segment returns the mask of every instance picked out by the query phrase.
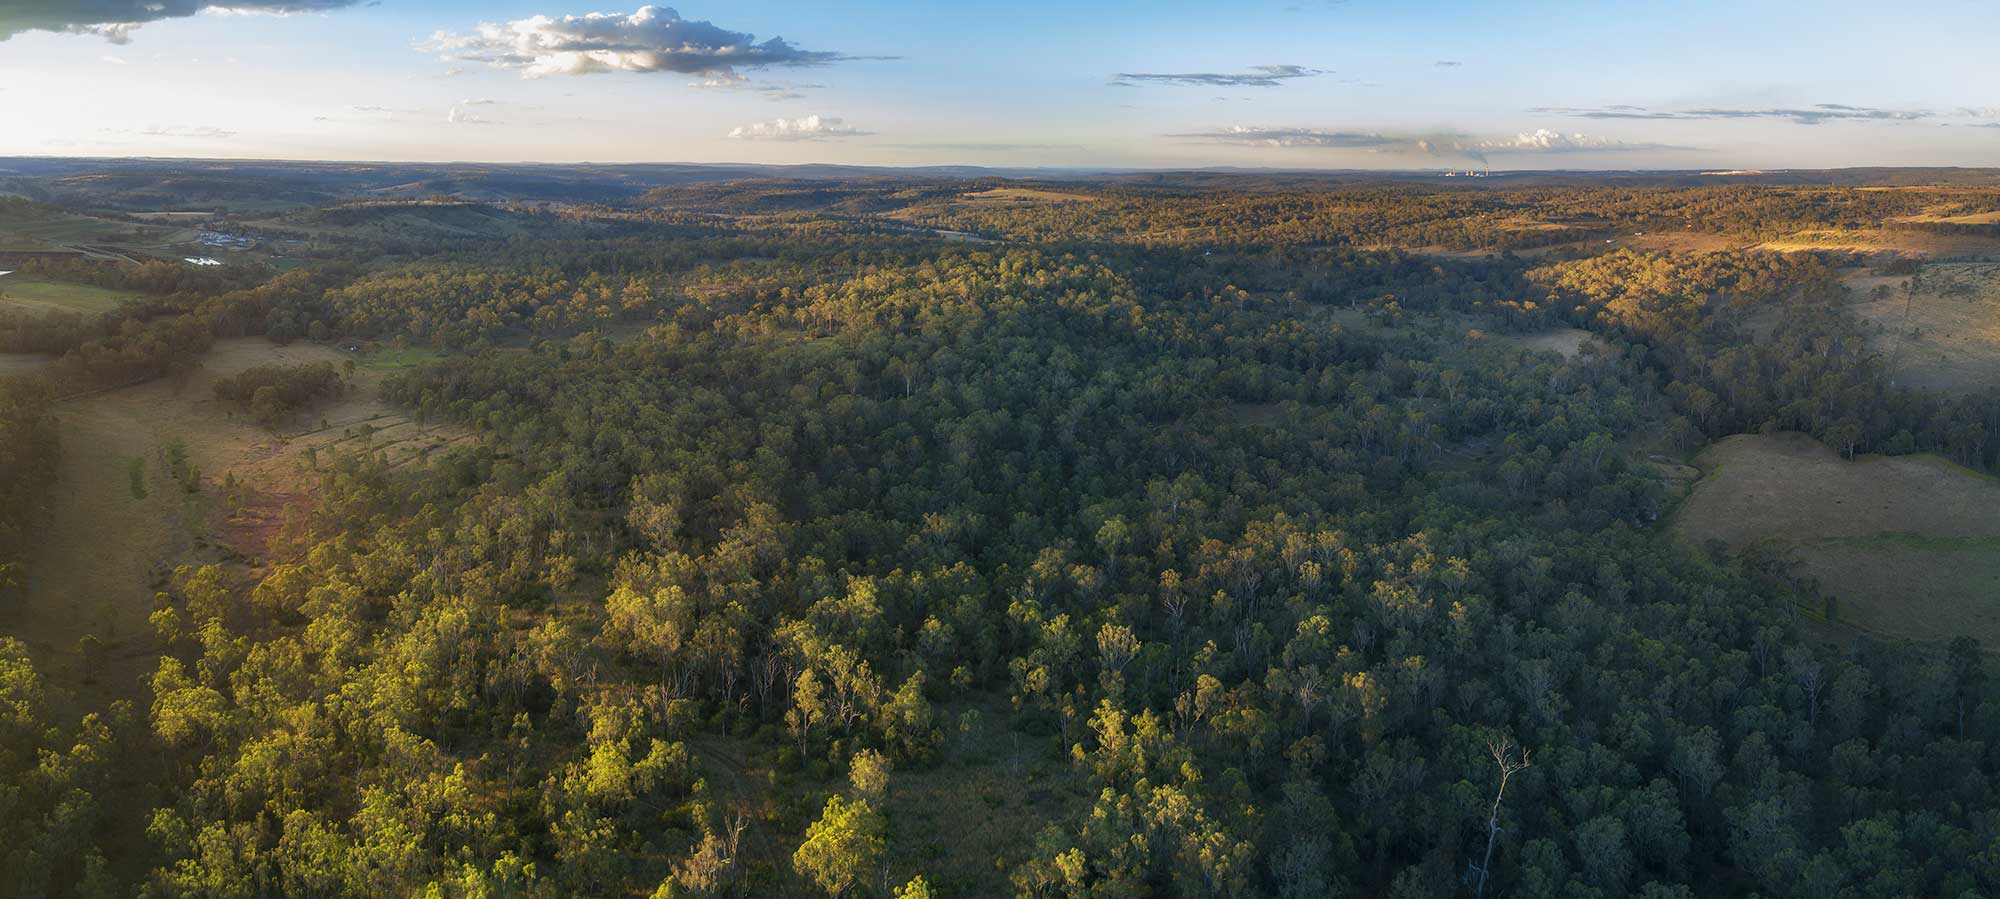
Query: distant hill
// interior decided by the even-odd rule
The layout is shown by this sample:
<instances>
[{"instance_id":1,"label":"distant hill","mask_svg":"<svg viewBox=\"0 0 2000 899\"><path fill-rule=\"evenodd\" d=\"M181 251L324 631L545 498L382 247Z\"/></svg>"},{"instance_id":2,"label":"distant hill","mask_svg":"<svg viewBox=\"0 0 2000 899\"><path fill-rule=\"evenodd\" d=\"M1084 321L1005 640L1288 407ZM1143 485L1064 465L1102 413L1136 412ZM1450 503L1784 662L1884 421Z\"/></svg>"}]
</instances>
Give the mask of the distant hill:
<instances>
[{"instance_id":1,"label":"distant hill","mask_svg":"<svg viewBox=\"0 0 2000 899\"><path fill-rule=\"evenodd\" d=\"M1627 186L1680 186L1736 184L1903 187L1921 185L2000 187L2000 169L1936 168L1871 168L1737 172L1665 171L1589 172L1497 172L1487 177L1446 179L1440 171L1295 170L1224 168L1181 170L994 168L971 166L881 167L836 165L351 163L296 161L0 157L0 194L14 194L70 207L114 210L215 209L243 212L269 212L355 200L414 199L444 195L475 202L553 201L615 204L639 200L658 188L749 181L1092 181L1138 188L1247 191L1327 189L1372 184L1425 184L1464 190L1570 185ZM829 195L807 204L810 209L838 208L841 198Z\"/></svg>"}]
</instances>

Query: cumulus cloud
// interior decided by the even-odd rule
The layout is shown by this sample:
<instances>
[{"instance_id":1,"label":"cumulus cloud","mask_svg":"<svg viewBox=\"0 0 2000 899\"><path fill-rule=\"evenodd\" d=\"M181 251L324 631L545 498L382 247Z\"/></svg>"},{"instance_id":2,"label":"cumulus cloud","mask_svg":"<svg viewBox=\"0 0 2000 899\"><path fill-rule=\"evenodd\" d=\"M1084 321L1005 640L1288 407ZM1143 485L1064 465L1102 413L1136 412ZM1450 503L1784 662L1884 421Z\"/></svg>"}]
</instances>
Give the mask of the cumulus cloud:
<instances>
[{"instance_id":1,"label":"cumulus cloud","mask_svg":"<svg viewBox=\"0 0 2000 899\"><path fill-rule=\"evenodd\" d=\"M358 5L363 0L8 0L0 5L0 41L24 31L45 31L95 35L117 44L129 43L133 31L143 24L164 19L192 16L204 10L280 14L323 12Z\"/></svg>"},{"instance_id":2,"label":"cumulus cloud","mask_svg":"<svg viewBox=\"0 0 2000 899\"><path fill-rule=\"evenodd\" d=\"M461 107L454 106L448 113L446 117L446 123L453 125L482 125L499 124L494 121L483 117Z\"/></svg>"},{"instance_id":3,"label":"cumulus cloud","mask_svg":"<svg viewBox=\"0 0 2000 899\"><path fill-rule=\"evenodd\" d=\"M1843 104L1816 104L1801 108L1700 108L1681 110L1655 110L1640 106L1616 105L1593 107L1548 106L1531 108L1528 112L1579 118L1604 120L1623 119L1646 120L1707 120L1752 119L1786 120L1803 125L1815 125L1830 121L1909 121L1932 117L1934 113L1927 110L1905 110L1855 106Z\"/></svg>"},{"instance_id":4,"label":"cumulus cloud","mask_svg":"<svg viewBox=\"0 0 2000 899\"><path fill-rule=\"evenodd\" d=\"M1144 84L1152 84L1180 86L1235 87L1274 87L1282 85L1285 81L1328 74L1327 70L1309 68L1296 65L1262 65L1251 67L1251 71L1240 73L1191 72L1177 73L1116 73L1108 83L1119 86L1138 86Z\"/></svg>"},{"instance_id":5,"label":"cumulus cloud","mask_svg":"<svg viewBox=\"0 0 2000 899\"><path fill-rule=\"evenodd\" d=\"M1346 150L1424 158L1459 158L1485 162L1489 155L1535 155L1680 150L1691 148L1652 143L1635 143L1576 133L1565 133L1544 129L1499 137L1482 137L1454 132L1416 133L1235 126L1227 128L1172 134L1167 136L1189 140L1260 147Z\"/></svg>"},{"instance_id":6,"label":"cumulus cloud","mask_svg":"<svg viewBox=\"0 0 2000 899\"><path fill-rule=\"evenodd\" d=\"M1453 68L1462 66L1463 62L1456 60L1437 60L1434 64L1435 67L1444 68Z\"/></svg>"},{"instance_id":7,"label":"cumulus cloud","mask_svg":"<svg viewBox=\"0 0 2000 899\"><path fill-rule=\"evenodd\" d=\"M1490 139L1479 143L1478 147L1483 150L1497 152L1513 151L1546 153L1684 149L1660 144L1639 144L1624 142L1598 136L1559 132L1548 129L1538 129L1532 132L1522 132L1510 138Z\"/></svg>"},{"instance_id":8,"label":"cumulus cloud","mask_svg":"<svg viewBox=\"0 0 2000 899\"><path fill-rule=\"evenodd\" d=\"M794 119L781 118L735 127L728 135L731 139L748 140L770 140L793 141L835 139L867 135L872 133L848 126L841 118L809 115Z\"/></svg>"},{"instance_id":9,"label":"cumulus cloud","mask_svg":"<svg viewBox=\"0 0 2000 899\"><path fill-rule=\"evenodd\" d=\"M730 75L743 68L819 65L853 57L831 52L802 50L779 36L760 42L752 34L727 30L706 21L683 19L675 9L648 5L631 14L597 13L556 17L540 16L500 23L482 23L471 33L438 32L418 47L450 61L476 62L520 72L527 77L618 72Z\"/></svg>"}]
</instances>

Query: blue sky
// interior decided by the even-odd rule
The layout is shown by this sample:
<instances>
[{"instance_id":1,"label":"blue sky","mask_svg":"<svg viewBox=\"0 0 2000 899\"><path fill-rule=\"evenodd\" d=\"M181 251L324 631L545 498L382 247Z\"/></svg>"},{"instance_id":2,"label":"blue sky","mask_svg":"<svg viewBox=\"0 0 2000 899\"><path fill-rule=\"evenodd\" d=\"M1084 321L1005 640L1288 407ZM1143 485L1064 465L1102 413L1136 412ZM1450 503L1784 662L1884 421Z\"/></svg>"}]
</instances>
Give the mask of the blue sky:
<instances>
[{"instance_id":1,"label":"blue sky","mask_svg":"<svg viewBox=\"0 0 2000 899\"><path fill-rule=\"evenodd\" d=\"M1171 2L809 3L745 0L655 7L552 0L424 1L230 0L239 11L200 10L197 0L6 0L0 17L0 154L273 157L370 160L807 162L1145 167L1232 166L1339 168L1761 168L1863 165L2000 165L2000 19L1989 2L1504 2L1275 0L1224 5Z\"/></svg>"}]
</instances>

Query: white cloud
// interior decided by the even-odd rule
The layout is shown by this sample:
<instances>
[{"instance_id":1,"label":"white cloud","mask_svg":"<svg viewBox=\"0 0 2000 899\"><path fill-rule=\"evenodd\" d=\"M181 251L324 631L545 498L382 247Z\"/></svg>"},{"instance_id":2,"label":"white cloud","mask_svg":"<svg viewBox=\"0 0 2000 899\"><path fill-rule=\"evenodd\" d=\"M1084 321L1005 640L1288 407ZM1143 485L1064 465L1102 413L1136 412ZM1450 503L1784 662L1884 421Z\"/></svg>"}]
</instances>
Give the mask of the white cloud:
<instances>
[{"instance_id":1,"label":"white cloud","mask_svg":"<svg viewBox=\"0 0 2000 899\"><path fill-rule=\"evenodd\" d=\"M1590 136L1579 133L1563 133L1543 128L1532 132L1522 132L1513 137L1483 141L1478 146L1482 149L1498 152L1512 151L1541 152L1614 151L1631 149L1635 147L1643 149L1658 149L1658 145L1635 145L1599 136Z\"/></svg>"},{"instance_id":2,"label":"white cloud","mask_svg":"<svg viewBox=\"0 0 2000 899\"><path fill-rule=\"evenodd\" d=\"M847 126L841 118L809 115L794 119L782 118L736 127L728 135L732 139L801 141L833 139L867 135L872 133Z\"/></svg>"},{"instance_id":3,"label":"white cloud","mask_svg":"<svg viewBox=\"0 0 2000 899\"><path fill-rule=\"evenodd\" d=\"M847 58L837 53L802 50L780 37L758 42L752 34L727 30L709 22L684 19L674 9L648 5L631 14L599 13L553 17L544 15L501 23L482 23L469 35L439 31L417 47L451 61L477 62L521 72L525 77L620 72L728 75L740 68L815 65Z\"/></svg>"}]
</instances>

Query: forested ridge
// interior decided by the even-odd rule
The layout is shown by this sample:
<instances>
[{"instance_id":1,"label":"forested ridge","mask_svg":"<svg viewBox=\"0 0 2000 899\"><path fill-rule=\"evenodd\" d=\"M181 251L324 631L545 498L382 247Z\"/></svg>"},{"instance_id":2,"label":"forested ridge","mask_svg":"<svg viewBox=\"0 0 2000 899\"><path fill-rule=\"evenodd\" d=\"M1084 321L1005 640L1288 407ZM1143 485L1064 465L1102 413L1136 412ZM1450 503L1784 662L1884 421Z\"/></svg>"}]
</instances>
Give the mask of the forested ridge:
<instances>
[{"instance_id":1,"label":"forested ridge","mask_svg":"<svg viewBox=\"0 0 2000 899\"><path fill-rule=\"evenodd\" d=\"M159 660L131 703L78 713L12 638L0 642L0 889L25 896L1285 896L1973 896L2000 890L2000 701L1980 645L1888 643L1819 620L1824 598L1774 557L1688 544L1660 527L1675 498L1654 462L1734 433L1800 429L1846 454L1936 452L1974 469L2000 468L2000 399L1990 391L1947 399L1891 385L1841 295L1834 254L1612 252L1449 259L1353 244L1489 245L1493 195L1445 194L1384 225L1398 191L1302 197L1103 188L1099 202L919 212L905 223L992 235L1006 243L956 243L871 218L944 193L861 184L772 197L705 186L658 191L599 229L550 218L495 239L361 236L292 271L177 279L102 263L71 278L127 278L148 300L95 319L0 318L0 345L49 354L46 378L0 380L0 492L26 498L51 478L57 394L191 371L218 336L428 346L442 357L388 379L382 395L420 420L454 423L478 435L413 466L364 450L326 455L301 474L310 512L288 520L259 559L179 569L151 613ZM1939 198L1888 192L1750 188L1545 191L1508 200L1628 222L1641 214L1737 231L1914 213ZM214 395L274 424L342 384L333 368L252 369L218 384ZM993 858L914 822L912 794L1032 818ZM1575 358L1528 349L1515 337L1566 325L1591 332ZM33 502L0 508L0 565L33 527ZM1010 776L1026 758L1061 774L994 795L974 779Z\"/></svg>"}]
</instances>

